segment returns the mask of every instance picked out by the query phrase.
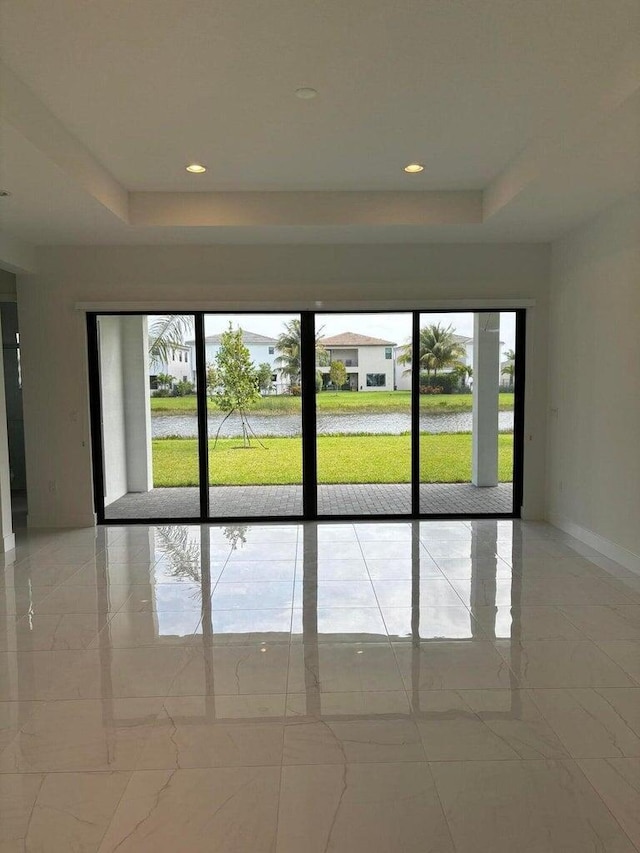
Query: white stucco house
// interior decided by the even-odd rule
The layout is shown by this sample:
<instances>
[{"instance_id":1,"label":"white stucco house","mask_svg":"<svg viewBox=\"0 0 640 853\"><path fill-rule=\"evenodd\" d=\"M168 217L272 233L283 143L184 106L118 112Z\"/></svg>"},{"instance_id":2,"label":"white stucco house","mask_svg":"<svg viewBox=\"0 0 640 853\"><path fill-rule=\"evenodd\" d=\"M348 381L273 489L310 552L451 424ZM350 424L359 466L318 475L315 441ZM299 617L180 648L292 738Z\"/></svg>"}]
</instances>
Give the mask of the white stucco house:
<instances>
[{"instance_id":1,"label":"white stucco house","mask_svg":"<svg viewBox=\"0 0 640 853\"><path fill-rule=\"evenodd\" d=\"M325 385L329 382L330 365L332 361L343 361L347 371L347 381L351 390L366 391L394 390L395 359L396 343L391 341L376 338L351 332L345 332L340 334L322 338L321 342L328 354L328 364L317 368L323 375L323 381Z\"/></svg>"},{"instance_id":2,"label":"white stucco house","mask_svg":"<svg viewBox=\"0 0 640 853\"><path fill-rule=\"evenodd\" d=\"M272 369L272 379L275 390L282 390L288 386L288 382L284 382L278 370L277 361L279 355L276 347L277 339L242 329L243 341L249 352L251 360L256 367L265 363L269 364ZM216 355L220 349L222 332L205 337L205 361L206 365L215 364ZM192 371L190 378L195 382L196 378L195 351L195 340L189 340L185 343L190 349L190 355Z\"/></svg>"},{"instance_id":3,"label":"white stucco house","mask_svg":"<svg viewBox=\"0 0 640 853\"><path fill-rule=\"evenodd\" d=\"M157 376L163 374L171 376L173 380L174 384L181 381L192 381L193 372L195 368L190 346L183 344L171 348L168 354L168 360L149 360L149 385L152 390L158 388Z\"/></svg>"},{"instance_id":4,"label":"white stucco house","mask_svg":"<svg viewBox=\"0 0 640 853\"><path fill-rule=\"evenodd\" d=\"M410 390L411 386L411 372L409 366L398 362L398 357L401 356L404 350L404 346L396 346L395 357L395 374L396 388L399 390ZM464 351L458 361L463 364L473 368L473 338L466 336L454 334L452 337L454 342L462 346ZM447 373L452 371L452 367L441 368L441 373Z\"/></svg>"}]
</instances>

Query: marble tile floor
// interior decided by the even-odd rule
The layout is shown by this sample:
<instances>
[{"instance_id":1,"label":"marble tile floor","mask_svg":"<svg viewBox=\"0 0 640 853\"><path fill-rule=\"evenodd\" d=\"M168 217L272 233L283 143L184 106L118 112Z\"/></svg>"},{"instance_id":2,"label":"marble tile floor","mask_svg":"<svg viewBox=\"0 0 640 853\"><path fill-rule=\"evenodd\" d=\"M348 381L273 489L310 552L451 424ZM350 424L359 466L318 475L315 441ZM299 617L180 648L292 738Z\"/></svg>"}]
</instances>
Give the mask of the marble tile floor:
<instances>
[{"instance_id":1,"label":"marble tile floor","mask_svg":"<svg viewBox=\"0 0 640 853\"><path fill-rule=\"evenodd\" d=\"M60 531L19 531L16 551L0 558L0 853L19 851L279 853L514 853L630 853L640 850L640 584L637 576L545 524L484 520L384 523L143 526Z\"/></svg>"}]
</instances>

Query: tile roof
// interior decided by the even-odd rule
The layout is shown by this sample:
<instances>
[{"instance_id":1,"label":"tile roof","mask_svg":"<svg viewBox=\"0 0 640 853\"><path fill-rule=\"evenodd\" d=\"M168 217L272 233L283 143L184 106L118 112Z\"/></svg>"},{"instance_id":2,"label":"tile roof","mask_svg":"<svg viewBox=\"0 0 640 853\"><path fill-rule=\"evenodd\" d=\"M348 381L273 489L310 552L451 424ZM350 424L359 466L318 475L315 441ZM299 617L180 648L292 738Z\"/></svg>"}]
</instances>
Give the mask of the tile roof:
<instances>
[{"instance_id":1,"label":"tile roof","mask_svg":"<svg viewBox=\"0 0 640 853\"><path fill-rule=\"evenodd\" d=\"M277 343L277 339L248 331L243 329L243 340L244 344L265 344L274 345ZM219 344L221 341L222 332L211 335L205 337L205 343L215 344ZM191 344L195 343L195 341L191 340L186 343Z\"/></svg>"},{"instance_id":2,"label":"tile roof","mask_svg":"<svg viewBox=\"0 0 640 853\"><path fill-rule=\"evenodd\" d=\"M382 346L395 346L395 342L350 332L345 332L337 335L321 338L320 341L325 347L335 347Z\"/></svg>"}]
</instances>

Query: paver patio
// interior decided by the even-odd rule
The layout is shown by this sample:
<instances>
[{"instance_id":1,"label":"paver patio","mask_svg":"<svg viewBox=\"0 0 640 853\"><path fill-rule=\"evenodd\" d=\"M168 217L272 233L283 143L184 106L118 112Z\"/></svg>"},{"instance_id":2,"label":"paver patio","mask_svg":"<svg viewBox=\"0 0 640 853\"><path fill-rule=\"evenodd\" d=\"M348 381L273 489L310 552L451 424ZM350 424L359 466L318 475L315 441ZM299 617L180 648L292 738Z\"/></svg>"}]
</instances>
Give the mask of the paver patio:
<instances>
[{"instance_id":1,"label":"paver patio","mask_svg":"<svg viewBox=\"0 0 640 853\"><path fill-rule=\"evenodd\" d=\"M320 515L370 515L410 514L411 509L411 490L409 484L341 484L318 486L318 511ZM209 489L211 518L302 515L302 486L235 486L213 487ZM421 512L427 514L461 514L510 513L512 508L512 483L504 483L492 488L478 488L470 484L421 484L420 489ZM199 516L199 502L198 489L191 487L176 488L158 488L146 493L129 493L106 507L106 519L186 518Z\"/></svg>"}]
</instances>

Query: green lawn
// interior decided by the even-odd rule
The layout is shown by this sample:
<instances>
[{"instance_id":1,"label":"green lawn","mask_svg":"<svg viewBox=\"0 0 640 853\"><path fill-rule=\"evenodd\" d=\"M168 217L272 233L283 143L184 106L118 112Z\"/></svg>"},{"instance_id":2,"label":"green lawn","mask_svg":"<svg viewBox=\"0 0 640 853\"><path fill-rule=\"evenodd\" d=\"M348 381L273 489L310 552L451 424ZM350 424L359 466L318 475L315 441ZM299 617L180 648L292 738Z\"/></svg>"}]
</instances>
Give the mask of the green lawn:
<instances>
[{"instance_id":1,"label":"green lawn","mask_svg":"<svg viewBox=\"0 0 640 853\"><path fill-rule=\"evenodd\" d=\"M318 440L318 472L320 483L405 483L410 481L410 437L406 435L394 436L321 436ZM215 450L210 441L210 485L296 484L301 482L301 440L293 438L264 438L265 449L256 444L250 449L242 448L241 439L220 439ZM421 481L426 482L469 482L471 477L471 433L455 434L421 435ZM195 439L161 439L153 441L154 486L196 486L198 481L197 444ZM499 479L508 482L512 477L513 435L499 434Z\"/></svg>"},{"instance_id":2,"label":"green lawn","mask_svg":"<svg viewBox=\"0 0 640 853\"><path fill-rule=\"evenodd\" d=\"M411 393L407 391L339 392L324 391L316 395L317 411L335 413L372 412L409 412ZM472 411L472 394L451 395L420 395L420 411L451 412L459 412ZM299 413L301 408L301 398L282 395L262 398L252 406L252 411L258 412L262 415L274 414ZM180 414L196 412L196 397L192 395L185 397L151 397L151 413ZM512 410L514 394L501 392L499 400L500 410ZM214 402L210 401L208 406L215 412L220 413Z\"/></svg>"}]
</instances>

